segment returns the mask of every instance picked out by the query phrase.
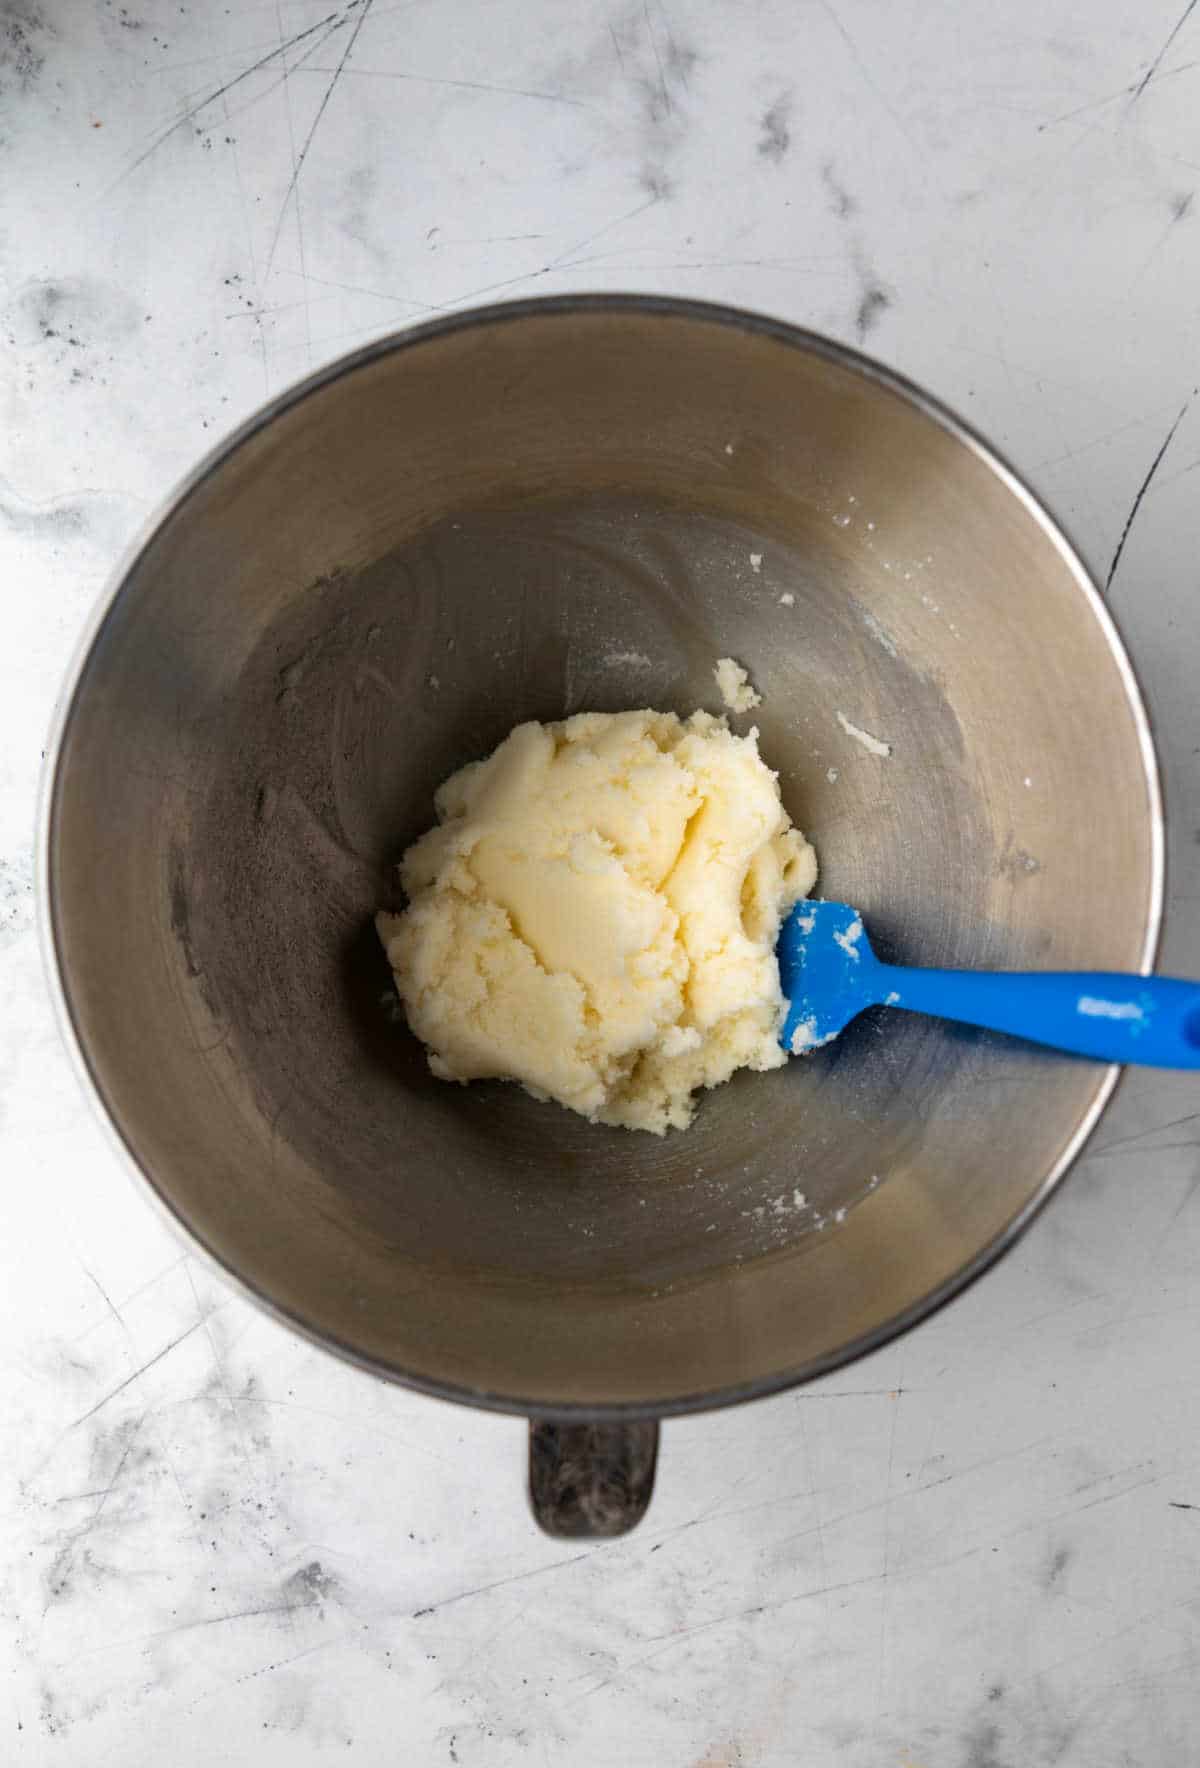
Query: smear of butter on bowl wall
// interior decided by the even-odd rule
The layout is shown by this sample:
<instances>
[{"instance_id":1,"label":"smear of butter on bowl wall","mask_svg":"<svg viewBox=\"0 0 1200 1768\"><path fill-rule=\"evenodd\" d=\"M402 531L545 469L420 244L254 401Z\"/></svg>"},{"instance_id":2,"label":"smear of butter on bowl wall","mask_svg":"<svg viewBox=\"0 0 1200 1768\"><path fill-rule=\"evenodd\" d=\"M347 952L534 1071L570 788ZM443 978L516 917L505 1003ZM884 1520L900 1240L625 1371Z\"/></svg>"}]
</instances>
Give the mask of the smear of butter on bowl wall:
<instances>
[{"instance_id":1,"label":"smear of butter on bowl wall","mask_svg":"<svg viewBox=\"0 0 1200 1768\"><path fill-rule=\"evenodd\" d=\"M816 855L783 809L776 778L758 754L757 733L735 736L722 719L641 710L616 714L582 713L560 724L520 724L490 756L455 773L436 795L438 824L404 854L400 872L409 905L401 915L380 913L377 923L411 1027L428 1047L432 1072L446 1080L507 1077L596 1121L661 1133L692 1121L695 1091L720 1084L739 1068L774 1069L788 1060L777 1039L785 1010L774 949L782 916L816 882Z\"/></svg>"}]
</instances>

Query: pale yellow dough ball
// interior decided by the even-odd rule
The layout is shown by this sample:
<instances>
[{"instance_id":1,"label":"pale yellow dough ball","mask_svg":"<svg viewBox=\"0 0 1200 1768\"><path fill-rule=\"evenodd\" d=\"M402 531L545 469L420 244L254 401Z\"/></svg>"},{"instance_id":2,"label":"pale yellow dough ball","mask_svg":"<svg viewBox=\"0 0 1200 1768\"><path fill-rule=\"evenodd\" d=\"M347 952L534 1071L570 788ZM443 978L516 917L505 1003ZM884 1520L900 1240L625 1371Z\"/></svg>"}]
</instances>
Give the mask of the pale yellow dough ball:
<instances>
[{"instance_id":1,"label":"pale yellow dough ball","mask_svg":"<svg viewBox=\"0 0 1200 1768\"><path fill-rule=\"evenodd\" d=\"M777 1040L784 1011L774 947L782 915L816 882L816 856L783 809L775 776L758 755L756 731L739 738L720 720L698 711L689 719L643 710L618 714L580 714L558 725L522 724L487 759L456 772L436 794L438 824L404 854L400 876L410 904L401 915L379 914L378 925L411 1027L428 1047L432 1071L445 1080L507 1077L596 1121L661 1133L692 1121L695 1091L722 1083L738 1068L775 1069L787 1059Z\"/></svg>"}]
</instances>

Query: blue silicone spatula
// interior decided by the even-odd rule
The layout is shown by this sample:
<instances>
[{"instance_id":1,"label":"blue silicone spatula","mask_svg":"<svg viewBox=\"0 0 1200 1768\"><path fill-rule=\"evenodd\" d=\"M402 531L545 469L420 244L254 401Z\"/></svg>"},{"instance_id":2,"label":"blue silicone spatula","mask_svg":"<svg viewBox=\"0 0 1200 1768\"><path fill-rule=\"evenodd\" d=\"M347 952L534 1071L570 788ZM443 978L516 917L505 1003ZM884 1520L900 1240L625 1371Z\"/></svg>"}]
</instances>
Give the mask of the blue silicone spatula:
<instances>
[{"instance_id":1,"label":"blue silicone spatula","mask_svg":"<svg viewBox=\"0 0 1200 1768\"><path fill-rule=\"evenodd\" d=\"M1102 1061L1182 1069L1200 1069L1200 983L1162 977L1104 973L949 971L883 964L874 956L859 911L842 903L807 900L796 903L781 927L777 949L782 989L789 1005L779 1041L797 1055L830 1042L867 1006L883 1004L985 1027Z\"/></svg>"}]
</instances>

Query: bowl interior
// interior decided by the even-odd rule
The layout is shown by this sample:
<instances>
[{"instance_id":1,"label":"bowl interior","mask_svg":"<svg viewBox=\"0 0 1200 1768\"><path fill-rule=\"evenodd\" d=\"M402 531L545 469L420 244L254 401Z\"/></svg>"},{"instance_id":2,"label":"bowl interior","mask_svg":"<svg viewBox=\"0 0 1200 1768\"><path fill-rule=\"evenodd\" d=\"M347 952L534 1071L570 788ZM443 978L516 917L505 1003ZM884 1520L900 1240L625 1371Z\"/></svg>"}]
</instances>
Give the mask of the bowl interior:
<instances>
[{"instance_id":1,"label":"bowl interior","mask_svg":"<svg viewBox=\"0 0 1200 1768\"><path fill-rule=\"evenodd\" d=\"M743 1075L705 1099L692 1130L663 1139L592 1126L505 1085L438 1084L401 1020L370 917L395 894L391 862L431 820L433 788L525 718L637 706L720 709L711 669L727 653L744 662L764 697L755 721L793 817L817 844L823 894L861 905L881 955L925 964L1136 969L1145 962L1157 915L1157 817L1151 758L1127 665L1075 561L1037 509L989 457L896 385L810 339L701 310L605 302L534 306L443 329L351 362L245 435L199 475L133 562L80 674L62 741L49 826L52 927L67 1005L91 1075L122 1136L169 1208L220 1261L295 1322L388 1373L516 1407L669 1407L814 1372L911 1317L962 1277L1038 1200L1107 1092L1107 1071L1015 1043L886 1010L864 1017L831 1048L769 1076ZM875 754L847 724L890 745Z\"/></svg>"}]
</instances>

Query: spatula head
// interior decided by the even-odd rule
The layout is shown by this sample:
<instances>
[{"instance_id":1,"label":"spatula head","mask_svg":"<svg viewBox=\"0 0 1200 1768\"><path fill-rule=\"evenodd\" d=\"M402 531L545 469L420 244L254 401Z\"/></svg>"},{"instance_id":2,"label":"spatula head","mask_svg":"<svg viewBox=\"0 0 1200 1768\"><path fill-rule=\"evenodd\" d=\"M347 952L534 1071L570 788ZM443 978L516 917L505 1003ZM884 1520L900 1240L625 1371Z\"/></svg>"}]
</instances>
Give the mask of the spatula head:
<instances>
[{"instance_id":1,"label":"spatula head","mask_svg":"<svg viewBox=\"0 0 1200 1768\"><path fill-rule=\"evenodd\" d=\"M859 912L847 904L803 899L794 906L782 924L777 946L782 991L789 1004L779 1040L791 1053L801 1054L830 1042L864 1008L882 999L880 966L871 949Z\"/></svg>"}]
</instances>

